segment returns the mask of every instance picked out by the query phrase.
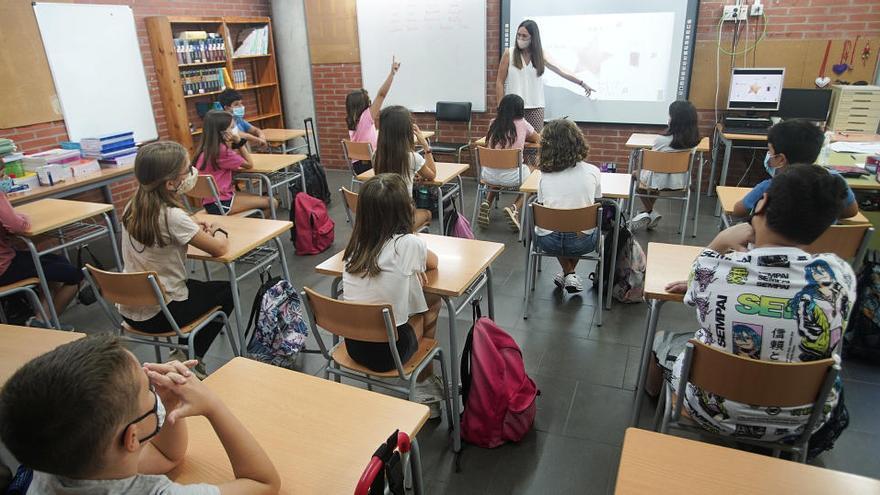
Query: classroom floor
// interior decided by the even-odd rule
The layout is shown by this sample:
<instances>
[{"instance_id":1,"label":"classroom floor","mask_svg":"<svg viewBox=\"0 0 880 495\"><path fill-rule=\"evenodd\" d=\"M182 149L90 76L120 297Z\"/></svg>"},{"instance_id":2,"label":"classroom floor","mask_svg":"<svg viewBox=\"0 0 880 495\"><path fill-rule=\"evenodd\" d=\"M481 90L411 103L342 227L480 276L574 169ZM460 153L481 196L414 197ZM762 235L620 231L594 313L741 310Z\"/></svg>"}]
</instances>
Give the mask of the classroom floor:
<instances>
[{"instance_id":1,"label":"classroom floor","mask_svg":"<svg viewBox=\"0 0 880 495\"><path fill-rule=\"evenodd\" d=\"M528 320L522 320L524 249L508 229L502 209L493 210L493 223L487 231L475 227L476 238L506 243L505 252L494 262L496 322L514 337L523 351L527 371L540 388L535 427L521 442L489 450L466 446L461 462L461 472L456 473L454 458L447 447L447 421L429 421L419 435L428 493L568 493L597 494L612 493L624 434L630 415L647 309L645 303L630 305L616 304L604 314L603 326L596 326L596 299L593 290L572 296L557 291L551 279L558 267L554 260L546 260L536 286ZM858 474L880 478L880 423L875 412L880 408L880 366L845 360L843 374L851 423L832 451L822 454L813 464ZM309 286L329 295L331 279L315 273L313 267L343 248L350 234L338 188L349 183L349 173L327 170L328 181L334 194L330 214L336 222L336 244L320 256L295 257L291 244L284 245L295 286ZM636 234L643 247L650 241L677 243L678 207L661 201L657 208L665 217L657 229ZM98 306L72 306L61 319L86 333L110 330L107 318L97 317ZM663 309L658 329L679 331L696 328L694 311L680 304L667 304ZM700 233L696 238L686 237L687 244L706 245L717 231L717 221L712 215L713 201L704 199L700 214ZM231 357L225 339L217 339L206 360L209 370L217 369ZM242 297L247 315L259 281L254 276L242 283ZM305 355L302 371L314 374L320 372L321 356ZM474 181L465 181L465 209L469 218L473 208ZM459 338L462 343L471 324L469 311L459 314ZM649 426L655 403L645 400L640 424ZM143 360L154 360L152 348L134 345L133 351ZM594 265L583 263L577 271L585 282ZM448 328L444 310L440 312L439 333ZM218 279L224 277L218 266L213 268ZM680 469L704 469L694 465Z\"/></svg>"}]
</instances>

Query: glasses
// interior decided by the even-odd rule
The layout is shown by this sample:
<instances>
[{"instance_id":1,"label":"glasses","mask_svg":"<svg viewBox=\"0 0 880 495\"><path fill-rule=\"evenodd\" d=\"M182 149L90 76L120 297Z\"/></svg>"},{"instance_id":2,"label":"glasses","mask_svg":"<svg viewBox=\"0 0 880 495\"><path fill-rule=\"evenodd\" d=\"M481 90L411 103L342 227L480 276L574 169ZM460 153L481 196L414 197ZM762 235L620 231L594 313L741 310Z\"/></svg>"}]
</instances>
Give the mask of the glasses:
<instances>
[{"instance_id":1,"label":"glasses","mask_svg":"<svg viewBox=\"0 0 880 495\"><path fill-rule=\"evenodd\" d=\"M141 443L145 442L158 434L162 426L159 424L158 409L159 400L154 387L153 387L152 383L149 387L150 392L154 394L154 406L148 411L134 420L127 424L123 431L123 432L127 430L127 428L142 421L151 415L156 415L156 427L154 431L138 441Z\"/></svg>"}]
</instances>

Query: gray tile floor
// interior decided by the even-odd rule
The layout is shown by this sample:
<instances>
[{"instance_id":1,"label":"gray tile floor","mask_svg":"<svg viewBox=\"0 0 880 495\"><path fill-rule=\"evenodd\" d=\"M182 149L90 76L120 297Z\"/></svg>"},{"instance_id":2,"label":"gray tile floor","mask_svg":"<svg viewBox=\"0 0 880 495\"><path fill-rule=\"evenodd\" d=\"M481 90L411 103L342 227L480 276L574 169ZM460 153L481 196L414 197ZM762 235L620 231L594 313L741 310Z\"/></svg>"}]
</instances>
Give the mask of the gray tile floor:
<instances>
[{"instance_id":1,"label":"gray tile floor","mask_svg":"<svg viewBox=\"0 0 880 495\"><path fill-rule=\"evenodd\" d=\"M556 261L547 260L537 282L528 320L521 319L524 269L524 249L507 227L502 209L493 210L493 223L488 230L474 229L478 238L506 243L506 250L495 263L496 321L512 334L522 348L527 369L541 390L535 427L519 444L510 444L491 450L466 447L461 462L462 472L455 473L454 457L447 448L447 422L429 421L419 436L429 493L612 493L624 434L633 397L646 313L646 304L616 305L604 314L603 327L595 325L596 300L594 291L572 296L558 292L552 282ZM820 456L814 464L857 474L880 477L880 429L875 407L880 407L880 368L876 363L844 362L844 378L852 424L839 440L835 449ZM350 234L339 194L335 192L330 212L336 223L336 245L322 255L297 257L288 243L286 252L295 285L311 287L329 294L330 278L316 274L313 267L342 248ZM66 311L61 320L87 332L110 331L109 321L98 315L98 306L76 307ZM665 217L656 231L639 233L637 237L644 247L650 241L677 242L678 208L662 202L657 206ZM659 329L684 330L695 328L694 312L682 305L665 305ZM688 244L706 245L717 230L717 222L711 215L714 202L704 200L700 214L701 233L695 238L685 237ZM210 370L218 368L231 357L223 338L217 339L206 360ZM247 313L258 282L253 278L243 283L242 294ZM331 191L348 184L348 173L328 171ZM303 356L303 372L319 373L321 363L316 355ZM474 182L465 181L465 206L469 217L473 206ZM641 412L643 425L649 424L654 405L647 399ZM153 349L138 345L133 350L144 360L153 360ZM470 326L468 311L459 315L461 340ZM594 267L584 263L578 271L584 278ZM441 316L439 330L447 329L445 316ZM217 279L226 276L215 266Z\"/></svg>"}]
</instances>

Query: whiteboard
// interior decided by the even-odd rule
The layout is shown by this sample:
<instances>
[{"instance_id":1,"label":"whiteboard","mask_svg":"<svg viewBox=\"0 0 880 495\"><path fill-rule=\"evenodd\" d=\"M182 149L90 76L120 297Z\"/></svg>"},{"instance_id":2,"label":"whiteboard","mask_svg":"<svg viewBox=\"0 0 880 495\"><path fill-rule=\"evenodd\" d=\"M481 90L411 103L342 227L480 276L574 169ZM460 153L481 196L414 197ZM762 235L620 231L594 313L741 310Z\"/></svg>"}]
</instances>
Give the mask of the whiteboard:
<instances>
[{"instance_id":1,"label":"whiteboard","mask_svg":"<svg viewBox=\"0 0 880 495\"><path fill-rule=\"evenodd\" d=\"M474 112L484 112L486 107L486 0L357 0L357 17L363 87L374 95L389 73L393 55L401 64L385 104L403 105L415 112L434 112L437 101L470 101Z\"/></svg>"},{"instance_id":2,"label":"whiteboard","mask_svg":"<svg viewBox=\"0 0 880 495\"><path fill-rule=\"evenodd\" d=\"M39 3L34 3L34 10L64 118L70 141L123 131L133 131L136 143L156 139L158 135L131 8L127 6Z\"/></svg>"}]
</instances>

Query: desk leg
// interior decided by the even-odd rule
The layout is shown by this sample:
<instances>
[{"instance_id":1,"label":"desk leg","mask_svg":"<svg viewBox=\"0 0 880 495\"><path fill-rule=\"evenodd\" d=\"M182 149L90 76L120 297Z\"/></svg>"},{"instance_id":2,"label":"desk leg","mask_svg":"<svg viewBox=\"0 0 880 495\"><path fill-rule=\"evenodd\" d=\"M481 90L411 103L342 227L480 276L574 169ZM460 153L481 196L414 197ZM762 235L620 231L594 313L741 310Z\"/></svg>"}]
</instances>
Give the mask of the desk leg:
<instances>
[{"instance_id":1,"label":"desk leg","mask_svg":"<svg viewBox=\"0 0 880 495\"><path fill-rule=\"evenodd\" d=\"M700 152L698 175L695 203L694 218L694 224L692 237L695 238L697 235L700 209L703 169L705 163L704 156L704 152Z\"/></svg>"},{"instance_id":2,"label":"desk leg","mask_svg":"<svg viewBox=\"0 0 880 495\"><path fill-rule=\"evenodd\" d=\"M638 423L640 409L643 398L650 358L652 350L660 310L665 301L658 300L650 300L646 330L637 382L630 426L636 427Z\"/></svg>"},{"instance_id":3,"label":"desk leg","mask_svg":"<svg viewBox=\"0 0 880 495\"><path fill-rule=\"evenodd\" d=\"M718 186L724 186L726 183L726 178L727 178L729 162L732 149L732 142L728 140L721 138L725 145L724 156L720 173ZM721 205L720 201L716 201L715 215L716 217L720 215L721 211Z\"/></svg>"},{"instance_id":4,"label":"desk leg","mask_svg":"<svg viewBox=\"0 0 880 495\"><path fill-rule=\"evenodd\" d=\"M114 205L113 198L111 188L109 184L106 184L100 187L103 198L105 203L110 205ZM119 231L119 221L116 212L115 208L110 210L109 214L113 222L114 228Z\"/></svg>"},{"instance_id":5,"label":"desk leg","mask_svg":"<svg viewBox=\"0 0 880 495\"><path fill-rule=\"evenodd\" d=\"M610 267L611 281L607 285L605 303L605 308L610 310L612 305L612 295L614 274L616 269L617 256L619 239L619 227L622 216L623 200L618 198L617 203L617 212L615 218L612 246L612 251L610 254ZM601 273L597 276L604 276Z\"/></svg>"},{"instance_id":6,"label":"desk leg","mask_svg":"<svg viewBox=\"0 0 880 495\"><path fill-rule=\"evenodd\" d=\"M247 356L247 344L245 340L245 324L243 321L237 275L234 262L229 263L225 263L228 272L234 305L234 311L236 319L236 326L239 336L239 348L240 356Z\"/></svg>"},{"instance_id":7,"label":"desk leg","mask_svg":"<svg viewBox=\"0 0 880 495\"><path fill-rule=\"evenodd\" d=\"M272 186L271 181L267 175L260 174L260 179L264 184L266 186L267 194L269 198L270 214L271 219L277 219L276 210L273 199L274 199L274 191Z\"/></svg>"},{"instance_id":8,"label":"desk leg","mask_svg":"<svg viewBox=\"0 0 880 495\"><path fill-rule=\"evenodd\" d=\"M460 381L460 367L456 365L459 358L456 333L456 309L451 299L447 296L442 297L447 309L447 315L449 322L449 341L451 372L452 383L449 391L452 395L452 417L453 451L457 454L461 449L460 420L459 410L461 410L459 385Z\"/></svg>"},{"instance_id":9,"label":"desk leg","mask_svg":"<svg viewBox=\"0 0 880 495\"><path fill-rule=\"evenodd\" d=\"M284 277L286 279L292 283L292 279L289 270L283 247L283 243L280 238L276 236L274 240L278 250L278 257L279 257Z\"/></svg>"},{"instance_id":10,"label":"desk leg","mask_svg":"<svg viewBox=\"0 0 880 495\"><path fill-rule=\"evenodd\" d=\"M411 437L411 450L410 454L413 483L413 493L416 495L420 495L424 493L424 487L422 475L422 469L419 445L415 435Z\"/></svg>"},{"instance_id":11,"label":"desk leg","mask_svg":"<svg viewBox=\"0 0 880 495\"><path fill-rule=\"evenodd\" d=\"M487 266L485 272L487 281L486 282L487 305L488 309L488 317L494 320L495 315L494 308L493 280L492 275L492 271L491 266Z\"/></svg>"},{"instance_id":12,"label":"desk leg","mask_svg":"<svg viewBox=\"0 0 880 495\"><path fill-rule=\"evenodd\" d=\"M438 211L439 226L438 230L440 236L445 235L444 222L443 201L442 186L436 186L437 193L438 199L437 203Z\"/></svg>"},{"instance_id":13,"label":"desk leg","mask_svg":"<svg viewBox=\"0 0 880 495\"><path fill-rule=\"evenodd\" d=\"M40 255L36 247L30 239L23 237L19 237L27 246L31 254L35 269L40 282L40 286L44 296L45 303L48 307L49 315L52 321L44 323L50 324L56 329L61 330L59 318L54 306L54 302L52 296L47 280L40 261Z\"/></svg>"},{"instance_id":14,"label":"desk leg","mask_svg":"<svg viewBox=\"0 0 880 495\"><path fill-rule=\"evenodd\" d=\"M116 243L116 240L113 222L111 220L107 213L102 214L108 229L108 238L110 242L112 249L117 270L121 273L123 270L123 265L120 256L118 247Z\"/></svg>"},{"instance_id":15,"label":"desk leg","mask_svg":"<svg viewBox=\"0 0 880 495\"><path fill-rule=\"evenodd\" d=\"M712 153L711 159L710 178L707 190L707 197L711 197L713 195L714 191L717 162L718 149L721 142L720 133L716 130L713 136Z\"/></svg>"}]
</instances>

